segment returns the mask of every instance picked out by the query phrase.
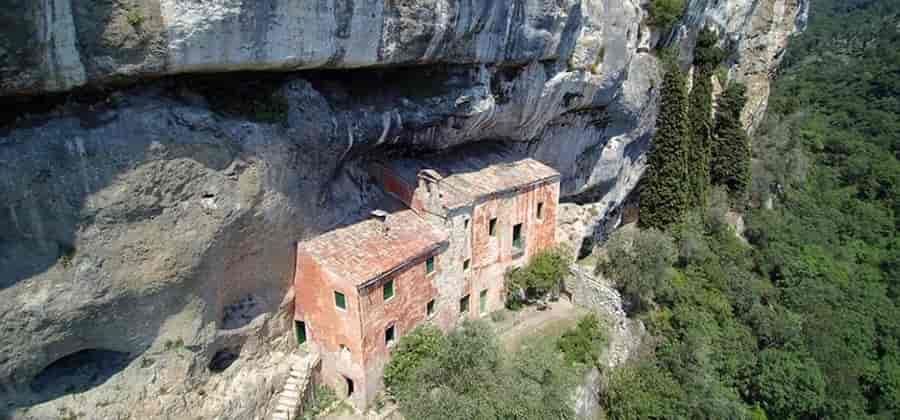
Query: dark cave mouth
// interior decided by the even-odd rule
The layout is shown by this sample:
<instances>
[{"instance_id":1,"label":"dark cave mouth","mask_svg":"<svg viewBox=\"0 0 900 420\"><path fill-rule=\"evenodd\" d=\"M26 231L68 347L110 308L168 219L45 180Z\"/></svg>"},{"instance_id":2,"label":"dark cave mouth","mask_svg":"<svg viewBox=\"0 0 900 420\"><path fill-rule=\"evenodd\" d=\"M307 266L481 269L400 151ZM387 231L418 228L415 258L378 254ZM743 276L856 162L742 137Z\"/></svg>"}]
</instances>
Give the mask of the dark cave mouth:
<instances>
[{"instance_id":1,"label":"dark cave mouth","mask_svg":"<svg viewBox=\"0 0 900 420\"><path fill-rule=\"evenodd\" d=\"M65 356L56 360L43 369L29 384L32 391L49 399L66 394L82 392L100 385L104 383L127 366L133 358L131 354L107 349L85 349Z\"/></svg>"}]
</instances>

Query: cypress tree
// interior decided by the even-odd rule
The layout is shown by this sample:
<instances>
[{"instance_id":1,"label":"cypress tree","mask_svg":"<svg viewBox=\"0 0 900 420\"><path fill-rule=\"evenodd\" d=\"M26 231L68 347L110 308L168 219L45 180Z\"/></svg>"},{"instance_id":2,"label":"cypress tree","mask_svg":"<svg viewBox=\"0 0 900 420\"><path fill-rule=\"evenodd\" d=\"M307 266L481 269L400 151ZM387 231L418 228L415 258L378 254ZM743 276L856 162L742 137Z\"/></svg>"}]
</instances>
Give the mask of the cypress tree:
<instances>
[{"instance_id":1,"label":"cypress tree","mask_svg":"<svg viewBox=\"0 0 900 420\"><path fill-rule=\"evenodd\" d=\"M750 182L750 165L751 153L749 137L743 126L740 118L742 110L746 102L746 89L744 85L733 82L726 90L721 98L716 117L715 133L710 175L713 184L726 186L733 198L739 199L746 194Z\"/></svg>"},{"instance_id":2,"label":"cypress tree","mask_svg":"<svg viewBox=\"0 0 900 420\"><path fill-rule=\"evenodd\" d=\"M724 51L716 45L718 40L714 32L705 28L698 34L694 55L694 66L693 85L690 97L690 144L688 148L688 177L691 205L697 207L705 205L707 192L710 181L710 166L713 131L712 100L712 85L711 78L714 71L724 58Z\"/></svg>"},{"instance_id":3,"label":"cypress tree","mask_svg":"<svg viewBox=\"0 0 900 420\"><path fill-rule=\"evenodd\" d=\"M663 229L680 221L688 208L687 169L687 154L686 150L689 131L687 116L688 100L684 74L674 65L669 65L662 84L660 109L656 124L656 132L648 159L648 166L640 193L640 222L643 227Z\"/></svg>"}]
</instances>

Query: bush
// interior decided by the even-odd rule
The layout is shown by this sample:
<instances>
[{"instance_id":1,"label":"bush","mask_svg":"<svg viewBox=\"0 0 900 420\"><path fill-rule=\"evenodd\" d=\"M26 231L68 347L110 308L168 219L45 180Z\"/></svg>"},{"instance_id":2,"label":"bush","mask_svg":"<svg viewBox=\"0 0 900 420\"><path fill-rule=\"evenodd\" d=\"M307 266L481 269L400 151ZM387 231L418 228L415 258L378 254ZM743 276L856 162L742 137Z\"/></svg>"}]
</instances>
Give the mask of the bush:
<instances>
[{"instance_id":1,"label":"bush","mask_svg":"<svg viewBox=\"0 0 900 420\"><path fill-rule=\"evenodd\" d=\"M674 240L666 234L655 229L644 230L630 229L621 229L612 235L606 246L607 252L606 258L598 262L598 270L613 281L634 312L642 312L652 308L657 296L668 294L671 280L674 274L673 266L677 256Z\"/></svg>"},{"instance_id":2,"label":"bush","mask_svg":"<svg viewBox=\"0 0 900 420\"><path fill-rule=\"evenodd\" d=\"M432 326L424 325L418 327L408 334L401 337L389 364L385 367L384 382L388 390L395 389L402 384L411 382L414 374L422 362L438 352L446 343L445 338L440 330Z\"/></svg>"},{"instance_id":3,"label":"bush","mask_svg":"<svg viewBox=\"0 0 900 420\"><path fill-rule=\"evenodd\" d=\"M650 23L654 26L661 30L669 30L682 16L685 8L685 4L684 0L652 0L649 5Z\"/></svg>"},{"instance_id":4,"label":"bush","mask_svg":"<svg viewBox=\"0 0 900 420\"><path fill-rule=\"evenodd\" d=\"M538 299L553 291L557 291L561 280L568 274L568 270L571 259L571 253L565 248L558 246L551 249L543 251L534 256L525 266L511 270L506 273L506 286L509 293L507 303L510 309L514 309L526 299Z\"/></svg>"},{"instance_id":5,"label":"bush","mask_svg":"<svg viewBox=\"0 0 900 420\"><path fill-rule=\"evenodd\" d=\"M394 395L405 418L430 420L477 419L574 419L574 414L568 403L577 376L561 359L553 347L548 345L528 346L508 358L504 356L491 330L483 322L467 321L458 329L445 336L436 330L420 329L401 339L388 365L391 379L386 381L390 392Z\"/></svg>"},{"instance_id":6,"label":"bush","mask_svg":"<svg viewBox=\"0 0 900 420\"><path fill-rule=\"evenodd\" d=\"M598 363L602 348L606 342L606 338L601 330L599 321L595 315L591 314L586 316L580 320L576 327L564 333L557 341L557 346L563 353L568 362L574 364L595 365Z\"/></svg>"}]
</instances>

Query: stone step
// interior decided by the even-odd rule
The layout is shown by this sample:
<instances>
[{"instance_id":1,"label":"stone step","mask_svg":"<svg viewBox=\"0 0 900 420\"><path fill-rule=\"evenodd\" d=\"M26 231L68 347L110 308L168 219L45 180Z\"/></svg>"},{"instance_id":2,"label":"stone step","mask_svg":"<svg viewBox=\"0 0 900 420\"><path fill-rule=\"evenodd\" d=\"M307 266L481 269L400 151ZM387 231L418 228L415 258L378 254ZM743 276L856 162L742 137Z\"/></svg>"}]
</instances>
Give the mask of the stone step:
<instances>
[{"instance_id":1,"label":"stone step","mask_svg":"<svg viewBox=\"0 0 900 420\"><path fill-rule=\"evenodd\" d=\"M282 398L289 397L287 398L292 398L296 400L300 398L300 396L299 392L295 391L285 390L280 394Z\"/></svg>"}]
</instances>

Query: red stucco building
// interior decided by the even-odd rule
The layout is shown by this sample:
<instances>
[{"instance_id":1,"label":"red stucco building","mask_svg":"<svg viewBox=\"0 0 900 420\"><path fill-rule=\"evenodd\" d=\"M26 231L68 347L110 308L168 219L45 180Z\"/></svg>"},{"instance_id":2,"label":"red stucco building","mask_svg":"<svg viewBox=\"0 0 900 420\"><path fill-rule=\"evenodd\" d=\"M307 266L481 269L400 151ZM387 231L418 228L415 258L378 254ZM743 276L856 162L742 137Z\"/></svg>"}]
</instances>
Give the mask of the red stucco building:
<instances>
[{"instance_id":1,"label":"red stucco building","mask_svg":"<svg viewBox=\"0 0 900 420\"><path fill-rule=\"evenodd\" d=\"M429 322L447 331L462 319L482 317L503 307L505 299L504 274L509 268L526 263L534 254L555 244L556 214L559 197L559 173L539 162L495 149L481 147L423 159L403 159L373 164L370 172L383 189L404 204L405 208L383 211L362 222L341 227L298 245L295 286L295 318L298 336L322 354L324 380L362 407L372 400L380 389L382 372L388 360L392 343L421 323Z\"/></svg>"}]
</instances>

